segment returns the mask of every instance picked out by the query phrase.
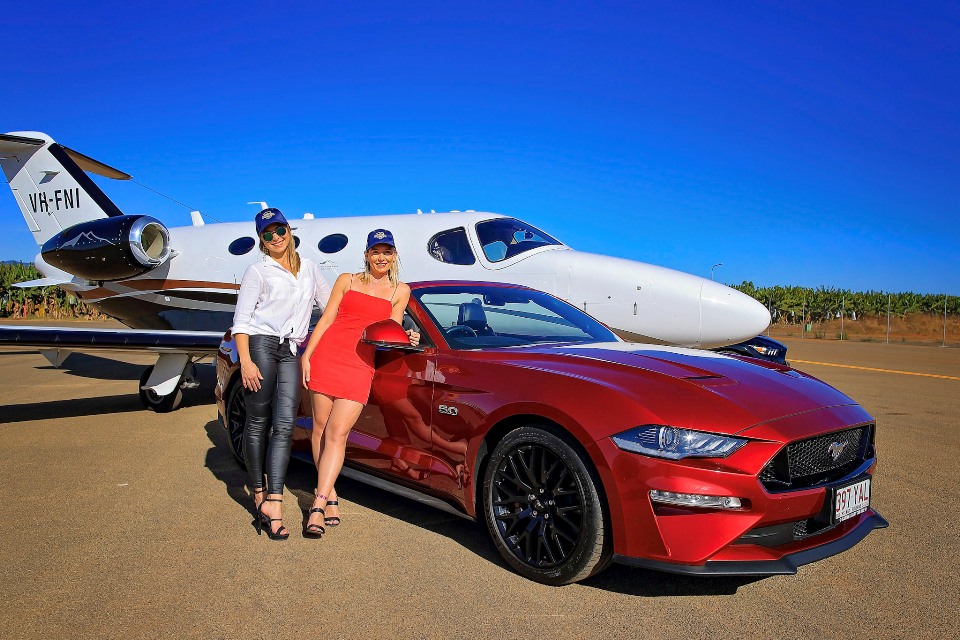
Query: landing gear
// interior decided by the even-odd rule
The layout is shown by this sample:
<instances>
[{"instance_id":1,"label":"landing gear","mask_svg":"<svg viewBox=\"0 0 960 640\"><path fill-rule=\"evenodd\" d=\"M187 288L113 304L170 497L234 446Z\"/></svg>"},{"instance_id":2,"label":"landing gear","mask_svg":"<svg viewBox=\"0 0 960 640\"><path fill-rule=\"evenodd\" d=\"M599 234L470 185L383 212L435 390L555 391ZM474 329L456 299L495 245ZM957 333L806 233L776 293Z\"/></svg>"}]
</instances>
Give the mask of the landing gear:
<instances>
[{"instance_id":1,"label":"landing gear","mask_svg":"<svg viewBox=\"0 0 960 640\"><path fill-rule=\"evenodd\" d=\"M182 390L179 383L172 392L166 395L159 395L153 389L145 388L149 379L153 372L155 366L149 366L141 376L139 393L141 402L146 409L159 413L164 413L173 411L180 407L183 397Z\"/></svg>"},{"instance_id":2,"label":"landing gear","mask_svg":"<svg viewBox=\"0 0 960 640\"><path fill-rule=\"evenodd\" d=\"M181 374L172 391L166 394L161 394L147 384L155 371L155 366L149 366L140 377L139 393L142 404L147 409L159 413L172 412L179 408L183 399L183 389L188 388L194 388L199 385L196 367L193 363L188 363Z\"/></svg>"}]
</instances>

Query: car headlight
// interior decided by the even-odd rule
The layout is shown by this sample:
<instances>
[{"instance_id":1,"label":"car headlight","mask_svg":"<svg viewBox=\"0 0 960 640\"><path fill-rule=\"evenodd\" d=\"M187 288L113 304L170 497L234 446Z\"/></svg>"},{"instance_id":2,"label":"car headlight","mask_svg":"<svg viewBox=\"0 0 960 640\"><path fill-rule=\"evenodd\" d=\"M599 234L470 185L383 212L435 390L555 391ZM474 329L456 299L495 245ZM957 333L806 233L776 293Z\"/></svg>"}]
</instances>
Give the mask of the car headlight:
<instances>
[{"instance_id":1,"label":"car headlight","mask_svg":"<svg viewBox=\"0 0 960 640\"><path fill-rule=\"evenodd\" d=\"M653 425L643 425L612 436L612 440L620 449L651 456L676 460L688 457L710 457L725 458L743 446L747 441L743 439L669 426Z\"/></svg>"}]
</instances>

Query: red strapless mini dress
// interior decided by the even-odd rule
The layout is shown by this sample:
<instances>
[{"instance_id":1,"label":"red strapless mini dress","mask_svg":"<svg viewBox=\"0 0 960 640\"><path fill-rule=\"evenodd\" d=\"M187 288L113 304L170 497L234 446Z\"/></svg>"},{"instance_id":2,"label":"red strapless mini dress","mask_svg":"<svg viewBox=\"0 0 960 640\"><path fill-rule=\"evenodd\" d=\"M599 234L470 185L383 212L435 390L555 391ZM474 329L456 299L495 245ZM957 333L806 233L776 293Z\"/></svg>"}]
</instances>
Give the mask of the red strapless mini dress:
<instances>
[{"instance_id":1,"label":"red strapless mini dress","mask_svg":"<svg viewBox=\"0 0 960 640\"><path fill-rule=\"evenodd\" d=\"M393 304L388 300L350 289L343 295L335 320L324 333L310 360L311 378L307 386L313 391L366 404L369 398L374 372L375 346L359 341L364 329L373 323L390 318Z\"/></svg>"}]
</instances>

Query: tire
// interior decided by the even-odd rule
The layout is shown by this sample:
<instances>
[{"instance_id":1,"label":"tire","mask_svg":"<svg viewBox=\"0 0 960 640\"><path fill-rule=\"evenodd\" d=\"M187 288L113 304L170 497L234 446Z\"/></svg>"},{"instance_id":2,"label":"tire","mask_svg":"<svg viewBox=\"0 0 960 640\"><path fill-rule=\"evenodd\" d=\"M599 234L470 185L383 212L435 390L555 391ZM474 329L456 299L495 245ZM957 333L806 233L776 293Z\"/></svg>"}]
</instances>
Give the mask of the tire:
<instances>
[{"instance_id":1,"label":"tire","mask_svg":"<svg viewBox=\"0 0 960 640\"><path fill-rule=\"evenodd\" d=\"M563 585L579 581L603 569L608 563L611 547L605 527L604 504L598 492L599 482L581 456L568 441L570 437L546 425L530 424L509 432L495 448L486 467L482 489L484 519L495 546L511 568L524 577L547 585Z\"/></svg>"},{"instance_id":2,"label":"tire","mask_svg":"<svg viewBox=\"0 0 960 640\"><path fill-rule=\"evenodd\" d=\"M149 366L141 376L139 389L140 399L144 407L149 410L159 413L171 412L177 409L181 405L183 398L183 393L179 383L173 392L164 396L159 395L152 390L142 388L147 384L155 366Z\"/></svg>"},{"instance_id":3,"label":"tire","mask_svg":"<svg viewBox=\"0 0 960 640\"><path fill-rule=\"evenodd\" d=\"M230 450L241 467L246 468L243 445L243 438L246 419L245 400L243 392L243 387L238 376L229 389L226 405L225 425L227 430Z\"/></svg>"}]
</instances>

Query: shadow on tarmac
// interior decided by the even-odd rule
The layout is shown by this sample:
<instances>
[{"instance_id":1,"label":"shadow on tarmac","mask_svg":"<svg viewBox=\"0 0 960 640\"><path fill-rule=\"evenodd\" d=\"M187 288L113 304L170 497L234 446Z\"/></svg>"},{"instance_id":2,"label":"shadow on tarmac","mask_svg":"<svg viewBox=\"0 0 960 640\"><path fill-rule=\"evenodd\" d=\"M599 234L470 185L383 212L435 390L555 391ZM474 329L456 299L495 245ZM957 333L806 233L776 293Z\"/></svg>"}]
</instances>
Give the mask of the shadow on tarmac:
<instances>
[{"instance_id":1,"label":"shadow on tarmac","mask_svg":"<svg viewBox=\"0 0 960 640\"><path fill-rule=\"evenodd\" d=\"M48 401L11 405L6 405L0 417L0 424L67 418L74 418L92 415L133 412L145 410L142 405L137 394L125 394L112 396L102 396L54 401Z\"/></svg>"},{"instance_id":2,"label":"shadow on tarmac","mask_svg":"<svg viewBox=\"0 0 960 640\"><path fill-rule=\"evenodd\" d=\"M223 483L229 497L248 512L252 519L256 517L252 493L247 490L248 475L246 470L235 459L230 449L226 431L220 424L218 420L214 419L207 423L204 427L212 446L207 452L204 465L214 476Z\"/></svg>"},{"instance_id":3,"label":"shadow on tarmac","mask_svg":"<svg viewBox=\"0 0 960 640\"><path fill-rule=\"evenodd\" d=\"M69 375L85 378L107 380L127 380L138 381L146 366L123 362L95 355L83 353L71 353L58 368L48 364L36 367L41 370L61 371ZM46 363L45 359L41 361Z\"/></svg>"},{"instance_id":4,"label":"shadow on tarmac","mask_svg":"<svg viewBox=\"0 0 960 640\"><path fill-rule=\"evenodd\" d=\"M502 560L482 525L420 504L412 500L342 477L336 483L338 494L359 505L407 523L445 536L481 558L507 571L512 571ZM721 595L734 595L739 587L764 579L753 576L731 577L693 577L646 570L614 564L599 575L580 583L584 587L643 597ZM204 426L212 446L207 452L205 465L224 485L229 496L254 517L252 497L247 490L247 473L238 463L231 452L226 431L216 419ZM312 505L316 474L314 466L292 457L286 480L287 487L297 498L302 512Z\"/></svg>"},{"instance_id":5,"label":"shadow on tarmac","mask_svg":"<svg viewBox=\"0 0 960 640\"><path fill-rule=\"evenodd\" d=\"M0 424L80 417L94 415L146 411L139 398L137 385L145 367L85 354L71 354L67 361L70 365L60 368L68 374L86 378L105 380L131 380L130 394L51 401L44 401L6 405L0 416ZM198 366L199 384L197 388L184 390L181 408L211 404L215 379L215 368L211 366ZM58 370L51 366L39 367L39 369Z\"/></svg>"}]
</instances>

